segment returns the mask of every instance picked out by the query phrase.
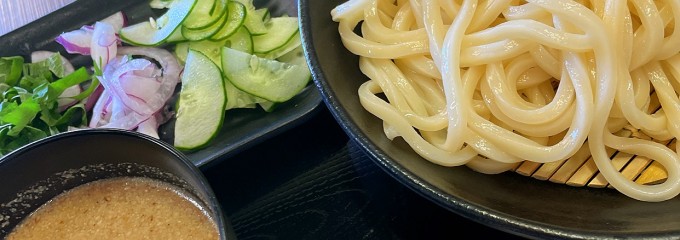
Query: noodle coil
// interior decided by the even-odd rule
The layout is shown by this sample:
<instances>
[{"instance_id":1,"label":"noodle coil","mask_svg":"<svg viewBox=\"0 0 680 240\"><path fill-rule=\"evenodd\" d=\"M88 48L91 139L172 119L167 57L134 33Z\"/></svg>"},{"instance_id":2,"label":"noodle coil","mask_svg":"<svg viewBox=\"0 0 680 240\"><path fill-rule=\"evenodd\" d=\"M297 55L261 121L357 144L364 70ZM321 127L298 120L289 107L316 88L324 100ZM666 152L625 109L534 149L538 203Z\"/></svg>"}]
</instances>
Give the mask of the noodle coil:
<instances>
[{"instance_id":1,"label":"noodle coil","mask_svg":"<svg viewBox=\"0 0 680 240\"><path fill-rule=\"evenodd\" d=\"M366 110L382 120L386 136L391 139L402 138L424 159L443 166L466 166L483 173L493 174L512 170L524 161L547 163L566 160L580 152L589 151L599 171L614 188L629 197L643 201L656 202L671 199L680 194L680 145L673 150L659 142L680 138L680 1L674 0L350 0L337 6L331 12L344 46L359 57L359 69L369 78L358 90L359 100ZM652 185L639 184L625 177L612 164L606 148L654 159L666 169L667 177L664 182ZM622 137L615 134L625 128L641 132L653 138ZM650 102L660 102L660 109L650 109Z\"/></svg>"}]
</instances>

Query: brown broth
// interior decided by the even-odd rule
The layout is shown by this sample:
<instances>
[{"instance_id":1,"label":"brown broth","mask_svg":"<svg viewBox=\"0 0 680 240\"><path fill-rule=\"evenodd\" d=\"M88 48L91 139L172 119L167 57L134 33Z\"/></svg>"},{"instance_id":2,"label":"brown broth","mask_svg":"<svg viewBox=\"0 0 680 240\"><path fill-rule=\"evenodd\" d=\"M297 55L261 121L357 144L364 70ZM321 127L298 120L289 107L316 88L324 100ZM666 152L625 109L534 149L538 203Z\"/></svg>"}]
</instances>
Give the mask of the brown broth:
<instances>
[{"instance_id":1,"label":"brown broth","mask_svg":"<svg viewBox=\"0 0 680 240\"><path fill-rule=\"evenodd\" d=\"M9 234L7 239L218 239L218 233L214 223L203 210L192 200L172 185L160 181L143 178L122 177L96 181L77 187L58 196L39 208L30 215Z\"/></svg>"}]
</instances>

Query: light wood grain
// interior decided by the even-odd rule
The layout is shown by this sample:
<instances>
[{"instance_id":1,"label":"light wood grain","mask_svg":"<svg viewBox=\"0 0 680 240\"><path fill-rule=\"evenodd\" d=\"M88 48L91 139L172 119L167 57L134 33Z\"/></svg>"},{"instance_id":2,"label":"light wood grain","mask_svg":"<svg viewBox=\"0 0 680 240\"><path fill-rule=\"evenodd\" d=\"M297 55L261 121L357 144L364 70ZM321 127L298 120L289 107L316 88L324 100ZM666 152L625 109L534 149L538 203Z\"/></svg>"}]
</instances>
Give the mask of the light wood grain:
<instances>
[{"instance_id":1,"label":"light wood grain","mask_svg":"<svg viewBox=\"0 0 680 240\"><path fill-rule=\"evenodd\" d=\"M76 0L0 0L0 35L3 35L15 29L25 25L62 7L74 2Z\"/></svg>"},{"instance_id":2,"label":"light wood grain","mask_svg":"<svg viewBox=\"0 0 680 240\"><path fill-rule=\"evenodd\" d=\"M556 183L565 184L576 187L581 187L585 186L595 188L600 188L611 187L602 173L600 173L593 159L591 158L590 151L586 142L581 149L570 158L562 161L542 164L526 161L522 163L514 172L525 176L529 176L541 180L548 180ZM611 157L614 168L621 172L623 176L640 184L654 184L665 181L667 174L662 165L646 157L623 152L619 152L614 149L606 148L607 154ZM675 140L660 140L654 139L630 125L615 134L621 137L628 137L655 141L667 146L672 149L675 149ZM652 92L647 112L655 112L660 110L660 104L655 93Z\"/></svg>"}]
</instances>

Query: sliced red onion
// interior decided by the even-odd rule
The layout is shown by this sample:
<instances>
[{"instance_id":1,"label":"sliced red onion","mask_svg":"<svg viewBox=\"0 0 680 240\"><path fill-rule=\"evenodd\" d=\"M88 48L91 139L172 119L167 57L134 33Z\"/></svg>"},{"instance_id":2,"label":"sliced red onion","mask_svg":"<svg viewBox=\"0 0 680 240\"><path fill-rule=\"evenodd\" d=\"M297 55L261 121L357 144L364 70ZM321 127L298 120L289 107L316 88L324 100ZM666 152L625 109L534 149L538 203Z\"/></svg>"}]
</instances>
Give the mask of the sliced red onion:
<instances>
[{"instance_id":1,"label":"sliced red onion","mask_svg":"<svg viewBox=\"0 0 680 240\"><path fill-rule=\"evenodd\" d=\"M94 63L102 69L109 61L115 57L117 52L118 38L114 29L112 25L102 22L96 22L94 26L94 30L92 36L90 46L91 57L92 57Z\"/></svg>"},{"instance_id":2,"label":"sliced red onion","mask_svg":"<svg viewBox=\"0 0 680 240\"><path fill-rule=\"evenodd\" d=\"M100 76L96 76L101 84L86 101L85 105L86 109L92 108L92 113L89 128L118 128L138 131L157 138L159 125L166 122L172 115L166 107L166 102L173 96L175 89L179 82L182 69L177 60L169 51L160 48L142 47L118 47L122 43L116 32L126 24L126 17L122 12L118 12L91 26L87 25L73 31L62 34L55 40L63 45L69 53L78 53L84 55L91 55L94 63L102 71ZM160 64L160 68L148 59L150 58ZM132 60L133 55L142 57Z\"/></svg>"},{"instance_id":3,"label":"sliced red onion","mask_svg":"<svg viewBox=\"0 0 680 240\"><path fill-rule=\"evenodd\" d=\"M154 137L158 137L157 127L169 119L168 114L165 109L166 103L174 93L175 88L179 81L180 66L175 57L165 49L138 47L119 47L117 53L125 55L114 58L104 67L103 74L100 78L104 91L94 107L90 127L133 129ZM152 62L145 58L151 58L160 64L161 68ZM141 56L141 58L131 59L132 55Z\"/></svg>"},{"instance_id":4,"label":"sliced red onion","mask_svg":"<svg viewBox=\"0 0 680 240\"><path fill-rule=\"evenodd\" d=\"M82 30L91 31L95 30L94 29L94 25L85 25L81 27Z\"/></svg>"},{"instance_id":5,"label":"sliced red onion","mask_svg":"<svg viewBox=\"0 0 680 240\"><path fill-rule=\"evenodd\" d=\"M98 127L105 128L116 128L132 130L138 127L141 122L145 121L153 115L142 115L135 112L129 111L122 102L118 101L114 99L111 103L111 115L108 123Z\"/></svg>"},{"instance_id":6,"label":"sliced red onion","mask_svg":"<svg viewBox=\"0 0 680 240\"><path fill-rule=\"evenodd\" d=\"M76 96L82 92L82 89L80 85L75 85L68 88L67 87L57 99L58 107L59 112L64 111L78 102L78 101L72 98Z\"/></svg>"},{"instance_id":7,"label":"sliced red onion","mask_svg":"<svg viewBox=\"0 0 680 240\"><path fill-rule=\"evenodd\" d=\"M144 56L152 58L158 62L161 66L162 72L162 76L160 80L160 85L158 90L154 96L146 101L150 108L155 109L161 109L172 95L173 95L176 87L180 80L180 73L182 69L177 60L170 52L164 49L148 47L119 47L119 54Z\"/></svg>"},{"instance_id":8,"label":"sliced red onion","mask_svg":"<svg viewBox=\"0 0 680 240\"><path fill-rule=\"evenodd\" d=\"M159 138L159 134L158 132L160 125L166 122L172 118L173 114L170 110L166 105L164 108L157 112L148 120L141 123L138 128L137 131L154 137Z\"/></svg>"},{"instance_id":9,"label":"sliced red onion","mask_svg":"<svg viewBox=\"0 0 680 240\"><path fill-rule=\"evenodd\" d=\"M88 97L86 97L84 105L86 111L91 111L104 90L101 84L99 85L98 85Z\"/></svg>"},{"instance_id":10,"label":"sliced red onion","mask_svg":"<svg viewBox=\"0 0 680 240\"><path fill-rule=\"evenodd\" d=\"M97 22L92 26L84 26L77 30L61 34L54 40L63 45L68 53L76 53L84 55L91 55L93 61L100 69L107 64L110 60L116 56L117 48L119 41L115 28L111 24L103 22ZM75 104L75 100L66 98L64 100L60 99L59 106L64 109L73 104ZM77 93L68 97L74 96L83 91L81 87L74 87L66 91L68 94ZM68 60L62 56L63 63L70 63L64 68L68 71L67 74L73 71L73 67ZM37 52L35 57L45 57L43 53ZM114 16L111 21L115 20Z\"/></svg>"},{"instance_id":11,"label":"sliced red onion","mask_svg":"<svg viewBox=\"0 0 680 240\"><path fill-rule=\"evenodd\" d=\"M124 14L123 12L119 11L115 13L106 18L101 20L101 22L104 22L110 24L114 29L117 32L125 26L127 25L127 18Z\"/></svg>"},{"instance_id":12,"label":"sliced red onion","mask_svg":"<svg viewBox=\"0 0 680 240\"><path fill-rule=\"evenodd\" d=\"M106 22L97 22L92 26L86 25L76 30L60 34L55 40L63 46L68 53L86 55L93 55L93 61L96 63L103 62L100 67L104 65L107 61L116 56L115 48L122 43L117 34L117 28L118 27Z\"/></svg>"},{"instance_id":13,"label":"sliced red onion","mask_svg":"<svg viewBox=\"0 0 680 240\"><path fill-rule=\"evenodd\" d=\"M161 82L155 77L139 75L138 71L133 71L136 73L130 74L123 74L120 78L120 83L124 91L129 95L136 98L140 99L145 102L149 100L149 93L155 93L159 89Z\"/></svg>"},{"instance_id":14,"label":"sliced red onion","mask_svg":"<svg viewBox=\"0 0 680 240\"><path fill-rule=\"evenodd\" d=\"M157 138L159 138L158 130L159 124L159 123L156 116L155 115L140 123L137 129L138 132Z\"/></svg>"},{"instance_id":15,"label":"sliced red onion","mask_svg":"<svg viewBox=\"0 0 680 240\"><path fill-rule=\"evenodd\" d=\"M147 119L153 115L147 115L145 116L128 110L122 102L118 100L106 90L104 90L94 107L89 127L92 128L115 128L131 130L137 128L140 123Z\"/></svg>"},{"instance_id":16,"label":"sliced red onion","mask_svg":"<svg viewBox=\"0 0 680 240\"><path fill-rule=\"evenodd\" d=\"M92 36L93 32L82 28L72 31L63 33L58 36L55 41L61 44L65 49L68 53L75 54L90 55L90 45L92 40Z\"/></svg>"},{"instance_id":17,"label":"sliced red onion","mask_svg":"<svg viewBox=\"0 0 680 240\"><path fill-rule=\"evenodd\" d=\"M142 58L129 60L128 56L122 56L114 59L105 67L102 78L100 80L105 89L109 90L111 94L124 104L132 111L145 115L149 115L157 111L158 108L155 108L148 106L145 100L156 94L157 89L149 89L140 96L131 96L130 93L125 90L125 88L121 82L123 76L125 76L127 85L134 84L134 81L143 81L145 80L155 82L155 78L151 78L144 76L138 76L134 75L135 71L147 68L155 68L156 66L148 60ZM135 87L133 85L127 88Z\"/></svg>"},{"instance_id":18,"label":"sliced red onion","mask_svg":"<svg viewBox=\"0 0 680 240\"><path fill-rule=\"evenodd\" d=\"M101 94L98 98L92 110L92 115L90 120L89 127L94 128L98 126L104 125L108 123L109 116L107 109L112 100L107 90L102 90Z\"/></svg>"}]
</instances>

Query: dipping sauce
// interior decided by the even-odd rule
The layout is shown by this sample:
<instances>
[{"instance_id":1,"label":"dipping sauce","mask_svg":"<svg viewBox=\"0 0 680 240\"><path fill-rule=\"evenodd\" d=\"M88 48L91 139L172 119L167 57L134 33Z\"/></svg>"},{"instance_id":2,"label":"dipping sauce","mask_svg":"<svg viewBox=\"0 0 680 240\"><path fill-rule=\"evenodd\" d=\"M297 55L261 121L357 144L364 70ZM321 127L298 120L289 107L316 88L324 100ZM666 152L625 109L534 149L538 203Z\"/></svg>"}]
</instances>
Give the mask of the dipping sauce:
<instances>
[{"instance_id":1,"label":"dipping sauce","mask_svg":"<svg viewBox=\"0 0 680 240\"><path fill-rule=\"evenodd\" d=\"M58 196L39 208L25 219L8 235L7 239L165 239L218 239L218 233L214 223L201 208L173 185L159 181L146 178L128 177L123 177L96 181L79 186Z\"/></svg>"}]
</instances>

